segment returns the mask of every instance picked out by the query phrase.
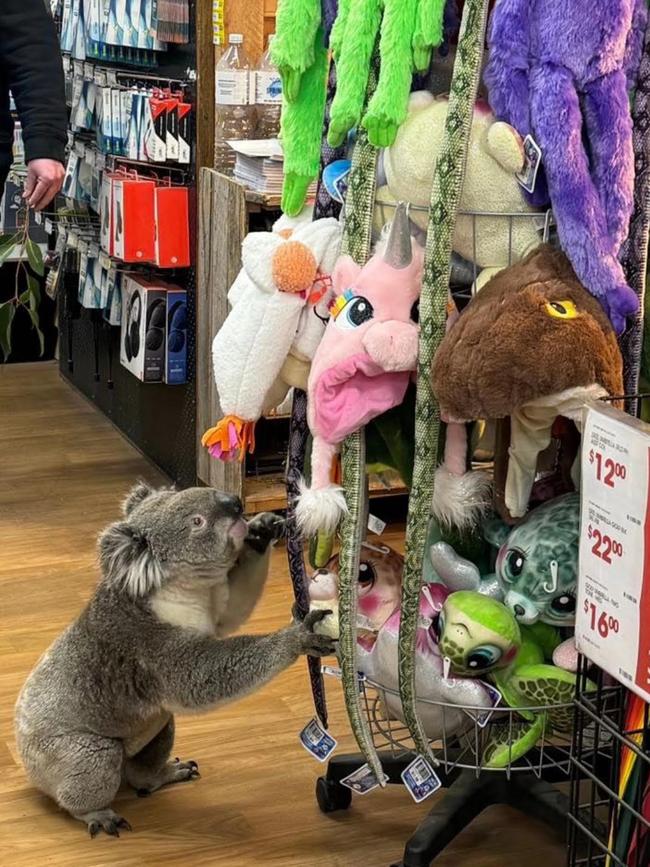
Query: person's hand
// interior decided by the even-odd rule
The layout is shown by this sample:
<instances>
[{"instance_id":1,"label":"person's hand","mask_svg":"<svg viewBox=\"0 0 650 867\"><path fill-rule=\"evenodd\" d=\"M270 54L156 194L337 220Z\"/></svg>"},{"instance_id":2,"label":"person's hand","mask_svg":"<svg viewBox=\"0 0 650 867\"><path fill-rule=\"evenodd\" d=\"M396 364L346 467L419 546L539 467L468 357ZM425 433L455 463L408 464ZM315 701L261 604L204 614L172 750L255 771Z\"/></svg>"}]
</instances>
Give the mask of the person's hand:
<instances>
[{"instance_id":1,"label":"person's hand","mask_svg":"<svg viewBox=\"0 0 650 867\"><path fill-rule=\"evenodd\" d=\"M28 172L23 197L31 208L41 210L47 206L61 189L65 174L64 166L59 161L48 159L36 159L28 162Z\"/></svg>"}]
</instances>

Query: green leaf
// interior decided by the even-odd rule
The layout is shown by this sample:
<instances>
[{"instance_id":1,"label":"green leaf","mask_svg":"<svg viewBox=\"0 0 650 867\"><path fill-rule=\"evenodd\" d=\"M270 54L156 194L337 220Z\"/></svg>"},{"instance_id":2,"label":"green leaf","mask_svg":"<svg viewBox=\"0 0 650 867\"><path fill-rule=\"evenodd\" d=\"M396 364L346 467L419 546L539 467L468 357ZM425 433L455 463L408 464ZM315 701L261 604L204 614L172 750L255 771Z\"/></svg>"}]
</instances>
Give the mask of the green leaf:
<instances>
[{"instance_id":1,"label":"green leaf","mask_svg":"<svg viewBox=\"0 0 650 867\"><path fill-rule=\"evenodd\" d=\"M29 306L25 307L31 319L33 327L36 331L39 339L40 349L40 355L44 355L44 336L39 326L40 322L37 308Z\"/></svg>"},{"instance_id":2,"label":"green leaf","mask_svg":"<svg viewBox=\"0 0 650 867\"><path fill-rule=\"evenodd\" d=\"M40 276L44 276L44 263L42 253L40 247L31 239L27 237L25 244L25 248L30 266L33 271Z\"/></svg>"},{"instance_id":3,"label":"green leaf","mask_svg":"<svg viewBox=\"0 0 650 867\"><path fill-rule=\"evenodd\" d=\"M15 313L15 305L10 301L0 304L0 349L2 350L5 362L11 354L11 329L13 320Z\"/></svg>"},{"instance_id":4,"label":"green leaf","mask_svg":"<svg viewBox=\"0 0 650 867\"><path fill-rule=\"evenodd\" d=\"M27 274L27 284L29 293L34 296L34 302L32 305L35 310L40 303L41 299L41 292L40 283L33 275Z\"/></svg>"},{"instance_id":5,"label":"green leaf","mask_svg":"<svg viewBox=\"0 0 650 867\"><path fill-rule=\"evenodd\" d=\"M4 235L0 236L0 265L2 265L7 259L13 250L16 244L19 244L21 239L19 234L15 234L13 235Z\"/></svg>"},{"instance_id":6,"label":"green leaf","mask_svg":"<svg viewBox=\"0 0 650 867\"><path fill-rule=\"evenodd\" d=\"M40 329L39 306L41 298L39 282L32 275L28 274L27 277L28 288L19 295L19 300L28 314L32 323L33 328L36 330L39 340L41 357L44 352L44 335Z\"/></svg>"}]
</instances>

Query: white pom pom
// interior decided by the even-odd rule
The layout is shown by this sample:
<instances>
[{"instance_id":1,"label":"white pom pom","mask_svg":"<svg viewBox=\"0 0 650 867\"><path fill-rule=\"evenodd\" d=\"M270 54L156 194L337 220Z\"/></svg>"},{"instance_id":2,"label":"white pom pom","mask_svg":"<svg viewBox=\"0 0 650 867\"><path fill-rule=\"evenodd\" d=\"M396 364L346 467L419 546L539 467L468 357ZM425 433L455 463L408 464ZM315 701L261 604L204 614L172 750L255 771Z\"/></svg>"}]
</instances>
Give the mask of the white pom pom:
<instances>
[{"instance_id":1,"label":"white pom pom","mask_svg":"<svg viewBox=\"0 0 650 867\"><path fill-rule=\"evenodd\" d=\"M434 493L432 505L432 515L442 524L460 529L472 529L488 509L491 489L491 484L487 475L480 471L471 471L459 476L450 471L442 464L436 471L434 485Z\"/></svg>"},{"instance_id":2,"label":"white pom pom","mask_svg":"<svg viewBox=\"0 0 650 867\"><path fill-rule=\"evenodd\" d=\"M347 512L347 506L343 490L340 486L330 485L324 488L313 489L308 487L303 480L300 484L300 495L296 508L296 519L299 530L303 536L310 537L315 535L320 531L327 533L333 533L337 528L342 518Z\"/></svg>"}]
</instances>

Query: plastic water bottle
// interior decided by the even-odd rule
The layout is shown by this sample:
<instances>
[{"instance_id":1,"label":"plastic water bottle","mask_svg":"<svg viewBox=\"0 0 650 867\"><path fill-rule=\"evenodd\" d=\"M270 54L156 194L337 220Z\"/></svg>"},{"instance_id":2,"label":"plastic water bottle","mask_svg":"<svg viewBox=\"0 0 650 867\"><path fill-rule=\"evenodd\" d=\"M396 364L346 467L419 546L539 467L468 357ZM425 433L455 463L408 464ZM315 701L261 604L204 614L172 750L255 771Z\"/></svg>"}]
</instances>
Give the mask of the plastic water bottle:
<instances>
[{"instance_id":1,"label":"plastic water bottle","mask_svg":"<svg viewBox=\"0 0 650 867\"><path fill-rule=\"evenodd\" d=\"M232 33L229 37L229 46L217 64L215 74L216 107L215 112L215 168L225 174L232 175L235 163L235 153L226 142L230 140L251 139L253 130L253 114L250 104L250 64L243 47L243 35Z\"/></svg>"},{"instance_id":2,"label":"plastic water bottle","mask_svg":"<svg viewBox=\"0 0 650 867\"><path fill-rule=\"evenodd\" d=\"M271 61L271 44L275 34L271 34L268 40L267 49L262 58L255 74L255 100L257 112L257 127L256 134L258 139L265 139L277 137L280 129L280 120L282 101L282 84L280 74Z\"/></svg>"}]
</instances>

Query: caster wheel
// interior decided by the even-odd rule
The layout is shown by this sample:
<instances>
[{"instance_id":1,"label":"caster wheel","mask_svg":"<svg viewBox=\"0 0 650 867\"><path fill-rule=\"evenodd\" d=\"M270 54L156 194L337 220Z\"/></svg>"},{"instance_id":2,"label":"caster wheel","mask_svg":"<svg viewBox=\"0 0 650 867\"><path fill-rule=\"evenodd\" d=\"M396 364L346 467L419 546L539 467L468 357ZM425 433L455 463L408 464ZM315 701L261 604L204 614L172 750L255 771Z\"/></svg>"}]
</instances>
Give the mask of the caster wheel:
<instances>
[{"instance_id":1,"label":"caster wheel","mask_svg":"<svg viewBox=\"0 0 650 867\"><path fill-rule=\"evenodd\" d=\"M316 784L316 797L320 810L325 814L347 809L351 806L352 794L351 790L335 782L329 780L324 777L318 777Z\"/></svg>"}]
</instances>

